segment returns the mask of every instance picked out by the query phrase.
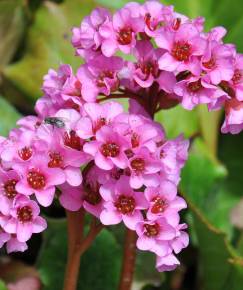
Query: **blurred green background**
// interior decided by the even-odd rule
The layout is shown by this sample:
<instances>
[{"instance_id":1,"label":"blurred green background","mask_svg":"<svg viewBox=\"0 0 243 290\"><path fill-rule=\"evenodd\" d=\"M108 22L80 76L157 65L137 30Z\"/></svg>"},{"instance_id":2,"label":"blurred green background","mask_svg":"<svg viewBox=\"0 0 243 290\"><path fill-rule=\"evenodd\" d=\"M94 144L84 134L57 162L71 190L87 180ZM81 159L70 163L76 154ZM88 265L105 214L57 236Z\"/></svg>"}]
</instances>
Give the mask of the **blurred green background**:
<instances>
[{"instance_id":1,"label":"blurred green background","mask_svg":"<svg viewBox=\"0 0 243 290\"><path fill-rule=\"evenodd\" d=\"M153 254L138 253L133 290L243 290L243 153L243 135L220 135L219 131L223 116L220 112L208 113L205 107L200 107L190 113L177 106L176 108L161 112L156 117L165 127L170 138L182 133L189 138L194 136L187 165L183 171L180 188L189 205L189 210L183 212L183 218L189 225L191 244L180 256L182 264L175 272L160 275L155 271ZM80 24L82 18L98 5L106 6L113 10L122 7L128 0L66 0L62 1L20 0L0 0L0 134L5 136L21 115L33 113L33 105L37 98L41 96L42 77L50 67L57 68L60 63L70 63L75 69L81 64L81 60L74 56L74 50L70 44L71 26ZM45 212L49 220L49 228L42 237L35 237L30 243L30 250L23 254L17 254L6 257L4 250L0 251L0 290L4 290L11 283L15 283L8 289L40 290L40 280L45 290L61 290L66 257L66 227L62 210L55 204L51 209ZM121 263L123 236L123 228L116 227L102 232L91 248L82 258L79 286L79 290L115 290L117 285ZM239 53L243 51L243 23L242 0L166 0L161 3L175 5L177 11L192 17L201 15L206 17L206 29L219 24L225 26L229 31L226 40L237 44ZM16 288L18 284L21 288Z\"/></svg>"}]
</instances>

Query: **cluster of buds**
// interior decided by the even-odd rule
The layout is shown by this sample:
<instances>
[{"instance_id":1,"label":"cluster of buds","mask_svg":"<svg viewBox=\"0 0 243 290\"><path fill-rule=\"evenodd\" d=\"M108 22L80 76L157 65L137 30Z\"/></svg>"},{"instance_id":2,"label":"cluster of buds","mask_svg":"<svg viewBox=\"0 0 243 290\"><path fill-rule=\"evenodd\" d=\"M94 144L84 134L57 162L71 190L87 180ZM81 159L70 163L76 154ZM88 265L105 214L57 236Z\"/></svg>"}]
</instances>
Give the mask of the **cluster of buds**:
<instances>
[{"instance_id":1,"label":"cluster of buds","mask_svg":"<svg viewBox=\"0 0 243 290\"><path fill-rule=\"evenodd\" d=\"M0 176L0 247L6 243L8 252L26 250L28 241L34 233L39 233L45 230L47 226L45 219L40 216L40 206L49 207L56 197L62 206L69 211L77 211L82 208L108 226L123 222L127 228L137 232L137 249L154 252L157 257L156 267L160 271L173 270L179 263L175 255L188 245L187 225L180 222L179 212L186 207L185 200L177 195L181 171L187 158L189 142L180 136L173 140L168 140L162 125L154 121L153 117L156 112L180 104L186 109L191 109L204 102L211 111L225 106L226 119L222 128L223 132L238 133L243 127L243 122L241 56L237 54L233 45L223 44L222 40L226 30L219 26L207 33L203 33L203 18L197 18L192 20L173 11L173 6L164 6L156 1L149 1L142 5L132 2L112 15L106 9L98 8L83 20L79 28L73 28L72 43L78 55L86 61L74 73L68 64L61 65L57 71L51 69L44 78L43 95L37 102L35 108L36 116L27 116L17 122L18 128L12 130L7 138L0 138L0 157L1 161ZM120 98L129 98L129 108L126 112L120 103L115 100ZM127 61L127 54L132 61Z\"/></svg>"}]
</instances>

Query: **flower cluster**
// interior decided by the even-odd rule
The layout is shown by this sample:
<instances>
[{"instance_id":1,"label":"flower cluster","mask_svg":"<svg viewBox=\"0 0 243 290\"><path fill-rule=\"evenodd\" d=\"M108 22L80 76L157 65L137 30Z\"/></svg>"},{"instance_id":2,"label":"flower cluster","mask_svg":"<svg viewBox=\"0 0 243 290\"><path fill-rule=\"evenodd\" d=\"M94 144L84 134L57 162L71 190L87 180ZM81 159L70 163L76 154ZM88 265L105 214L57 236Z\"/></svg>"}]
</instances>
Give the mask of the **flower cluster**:
<instances>
[{"instance_id":1,"label":"flower cluster","mask_svg":"<svg viewBox=\"0 0 243 290\"><path fill-rule=\"evenodd\" d=\"M66 210L77 211L82 207L89 213L95 216L105 225L117 224L123 221L126 227L137 232L138 237L137 247L142 250L149 250L157 254L158 259L166 259L157 266L161 269L174 267L178 262L173 254L178 252L188 244L188 235L182 230L186 228L185 224L180 224L178 212L187 206L182 198L177 196L177 186L180 179L180 171L187 158L187 152L189 143L180 136L174 140L166 140L163 128L149 117L139 114L124 112L122 105L114 101L109 101L102 104L93 102L86 102L79 105L81 110L66 108L59 109L53 103L42 111L41 100L37 104L38 117L32 116L25 117L18 122L19 128L12 130L7 139L2 139L0 148L1 164L0 178L1 182L0 205L1 244L7 242L8 251L26 249L26 242L31 237L32 233L39 233L46 228L46 221L39 216L40 206L47 207L51 205L55 196L59 198L61 204ZM52 70L46 78L43 89L46 93L44 98L49 98L50 101L61 98L65 85L57 93L56 88L60 83L60 78L52 82L46 80L52 76ZM132 103L133 110L137 111L141 110L140 105L136 103ZM52 111L51 117L43 117L48 111ZM168 261L174 261L173 265L167 265ZM11 249L10 243L15 243L15 247ZM82 173L80 167L84 168Z\"/></svg>"},{"instance_id":2,"label":"flower cluster","mask_svg":"<svg viewBox=\"0 0 243 290\"><path fill-rule=\"evenodd\" d=\"M82 69L88 80L97 84L92 88L90 96L102 92L107 94L116 89L119 84L144 98L147 91L152 87L154 95L156 93L161 102L157 102L158 109L162 108L170 103L180 103L184 109L190 110L200 104L207 104L209 110L216 110L225 107L225 121L222 127L222 133L239 133L243 128L243 56L238 54L234 45L222 43L227 31L222 27L215 27L209 32L204 32L204 18L190 19L174 11L172 6L165 6L157 1L151 0L142 5L132 1L113 15L101 7L93 11L90 16L86 17L78 28L74 28L72 42L77 54L85 58L86 62ZM123 54L132 54L134 61L124 61L122 69L122 59L118 60L115 55L119 51Z\"/></svg>"},{"instance_id":3,"label":"flower cluster","mask_svg":"<svg viewBox=\"0 0 243 290\"><path fill-rule=\"evenodd\" d=\"M69 64L62 64L57 71L51 69L44 78L43 87L43 97L38 100L35 107L36 116L27 116L18 121L18 128L12 130L7 138L0 138L0 246L6 243L8 252L26 250L26 243L34 233L41 233L47 226L45 219L40 216L40 206L47 207L53 203L54 198L58 198L62 206L69 211L77 211L83 208L105 225L112 225L123 222L127 228L137 232L137 249L154 252L157 257L157 270L162 271L174 269L179 263L175 255L188 245L187 225L180 222L179 212L186 207L186 203L177 193L181 170L187 158L189 142L180 136L172 140L167 139L162 125L153 121L154 114L161 109L169 108L180 103L185 109L191 109L201 103L207 104L210 110L225 106L226 118L222 132L239 132L243 127L241 56L236 54L234 46L223 44L222 39L226 31L220 27L214 28L208 33L203 33L203 19L199 18L191 20L173 11L173 6L164 6L156 1L149 1L142 5L133 2L128 4L112 16L108 11L102 8L95 9L90 15L83 20L79 28L73 28L72 43L76 50L76 54L84 58L85 62L74 72ZM120 103L109 99L129 98L129 111L125 111ZM125 54L132 54L133 61L126 61Z\"/></svg>"}]
</instances>

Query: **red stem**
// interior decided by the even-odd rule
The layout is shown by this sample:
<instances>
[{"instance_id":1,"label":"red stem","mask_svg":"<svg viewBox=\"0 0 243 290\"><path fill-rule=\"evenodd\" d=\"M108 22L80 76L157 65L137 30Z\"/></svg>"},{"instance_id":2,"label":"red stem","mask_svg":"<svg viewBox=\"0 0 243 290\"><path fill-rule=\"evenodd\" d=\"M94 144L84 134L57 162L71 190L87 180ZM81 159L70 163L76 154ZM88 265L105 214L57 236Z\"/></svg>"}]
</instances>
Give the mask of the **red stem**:
<instances>
[{"instance_id":1,"label":"red stem","mask_svg":"<svg viewBox=\"0 0 243 290\"><path fill-rule=\"evenodd\" d=\"M78 281L80 264L80 259L83 253L89 248L93 241L104 226L96 225L95 218L90 227L90 230L86 237L83 238L84 218L84 211L83 209L78 212L71 212L67 211L68 235L68 259L66 267L66 271L64 281L64 290L76 290Z\"/></svg>"},{"instance_id":2,"label":"red stem","mask_svg":"<svg viewBox=\"0 0 243 290\"><path fill-rule=\"evenodd\" d=\"M84 217L84 213L83 209L79 212L73 212L67 211L66 213L67 217L68 239L68 259L66 267L66 271L64 281L64 289L67 290L74 290L77 288L77 284L79 272L80 262L80 257L78 257L75 253L77 243L78 244L79 244L83 236Z\"/></svg>"},{"instance_id":3,"label":"red stem","mask_svg":"<svg viewBox=\"0 0 243 290\"><path fill-rule=\"evenodd\" d=\"M137 237L136 232L128 229L126 229L125 241L124 246L124 251L123 262L120 280L119 286L118 290L130 290L132 285L133 278L135 266L136 256L136 241Z\"/></svg>"}]
</instances>

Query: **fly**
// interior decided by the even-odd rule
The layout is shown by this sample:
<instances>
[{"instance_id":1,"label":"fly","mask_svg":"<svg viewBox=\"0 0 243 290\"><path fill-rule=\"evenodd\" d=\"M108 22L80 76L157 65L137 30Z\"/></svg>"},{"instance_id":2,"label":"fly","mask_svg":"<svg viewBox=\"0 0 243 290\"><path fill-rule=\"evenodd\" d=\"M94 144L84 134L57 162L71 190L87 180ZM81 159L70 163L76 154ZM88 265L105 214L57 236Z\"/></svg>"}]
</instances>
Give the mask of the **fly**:
<instances>
[{"instance_id":1,"label":"fly","mask_svg":"<svg viewBox=\"0 0 243 290\"><path fill-rule=\"evenodd\" d=\"M54 126L58 128L64 128L65 126L65 124L62 119L61 119L57 117L48 117L44 119L44 123L47 124Z\"/></svg>"}]
</instances>

